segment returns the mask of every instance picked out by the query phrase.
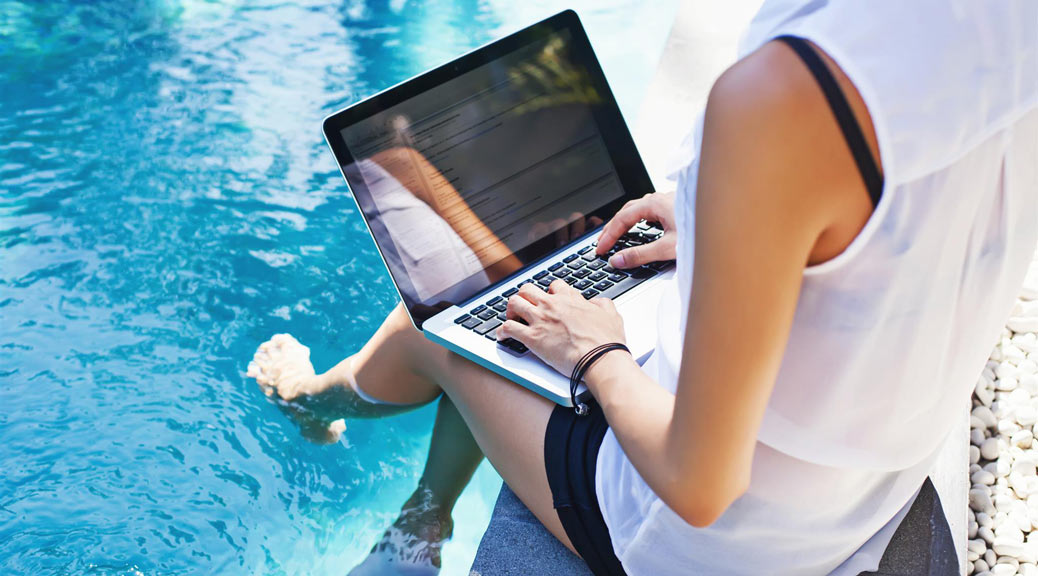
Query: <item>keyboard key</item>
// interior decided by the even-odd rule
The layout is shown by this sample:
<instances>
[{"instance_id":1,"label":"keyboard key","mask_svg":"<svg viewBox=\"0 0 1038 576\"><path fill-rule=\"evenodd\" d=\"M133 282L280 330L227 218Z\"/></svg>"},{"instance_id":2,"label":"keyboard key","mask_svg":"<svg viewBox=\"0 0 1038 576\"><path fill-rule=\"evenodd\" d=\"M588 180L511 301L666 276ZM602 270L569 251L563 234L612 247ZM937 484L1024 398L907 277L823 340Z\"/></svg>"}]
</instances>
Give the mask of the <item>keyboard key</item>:
<instances>
[{"instance_id":1,"label":"keyboard key","mask_svg":"<svg viewBox=\"0 0 1038 576\"><path fill-rule=\"evenodd\" d=\"M592 274L591 274L589 278L591 280L596 282L604 279L608 276L606 273L602 272L596 272Z\"/></svg>"},{"instance_id":2,"label":"keyboard key","mask_svg":"<svg viewBox=\"0 0 1038 576\"><path fill-rule=\"evenodd\" d=\"M588 246L582 249L577 253L582 255L587 253L593 250L594 246Z\"/></svg>"},{"instance_id":3,"label":"keyboard key","mask_svg":"<svg viewBox=\"0 0 1038 576\"><path fill-rule=\"evenodd\" d=\"M585 268L574 271L572 275L579 279L580 278L584 278L591 274L591 270L587 269L588 268Z\"/></svg>"},{"instance_id":4,"label":"keyboard key","mask_svg":"<svg viewBox=\"0 0 1038 576\"><path fill-rule=\"evenodd\" d=\"M648 224L644 222L641 222L636 225L637 230L643 230L641 231L647 230L651 228Z\"/></svg>"},{"instance_id":5,"label":"keyboard key","mask_svg":"<svg viewBox=\"0 0 1038 576\"><path fill-rule=\"evenodd\" d=\"M580 294L586 299L590 299L598 295L597 291L593 289L588 289L584 291Z\"/></svg>"},{"instance_id":6,"label":"keyboard key","mask_svg":"<svg viewBox=\"0 0 1038 576\"><path fill-rule=\"evenodd\" d=\"M454 322L456 324L461 324L471 318L471 316L467 314L463 314L463 315L455 319Z\"/></svg>"},{"instance_id":7,"label":"keyboard key","mask_svg":"<svg viewBox=\"0 0 1038 576\"><path fill-rule=\"evenodd\" d=\"M505 312L507 309L507 304L506 302L502 300L502 301L494 305L492 308L498 312Z\"/></svg>"},{"instance_id":8,"label":"keyboard key","mask_svg":"<svg viewBox=\"0 0 1038 576\"><path fill-rule=\"evenodd\" d=\"M595 290L604 291L613 286L613 283L607 280L604 280L594 285Z\"/></svg>"},{"instance_id":9,"label":"keyboard key","mask_svg":"<svg viewBox=\"0 0 1038 576\"><path fill-rule=\"evenodd\" d=\"M509 298L519 292L517 288L512 288L504 292L502 296L505 298Z\"/></svg>"},{"instance_id":10,"label":"keyboard key","mask_svg":"<svg viewBox=\"0 0 1038 576\"><path fill-rule=\"evenodd\" d=\"M480 305L470 311L470 314L475 315L477 315L484 311L487 307L484 305Z\"/></svg>"},{"instance_id":11,"label":"keyboard key","mask_svg":"<svg viewBox=\"0 0 1038 576\"><path fill-rule=\"evenodd\" d=\"M565 257L563 260L564 263L569 263L578 258L580 256L577 254L572 254L570 255Z\"/></svg>"},{"instance_id":12,"label":"keyboard key","mask_svg":"<svg viewBox=\"0 0 1038 576\"><path fill-rule=\"evenodd\" d=\"M484 334L485 337L493 341L496 341L497 339L495 330L491 330L491 331Z\"/></svg>"},{"instance_id":13,"label":"keyboard key","mask_svg":"<svg viewBox=\"0 0 1038 576\"><path fill-rule=\"evenodd\" d=\"M542 270L533 276L534 281L535 280L539 280L543 278L549 274L550 273L546 270Z\"/></svg>"},{"instance_id":14,"label":"keyboard key","mask_svg":"<svg viewBox=\"0 0 1038 576\"><path fill-rule=\"evenodd\" d=\"M497 311L491 309L487 309L476 316L482 320L489 320L497 315Z\"/></svg>"},{"instance_id":15,"label":"keyboard key","mask_svg":"<svg viewBox=\"0 0 1038 576\"><path fill-rule=\"evenodd\" d=\"M542 277L536 282L542 286L546 287L550 285L555 279L556 278L550 277Z\"/></svg>"},{"instance_id":16,"label":"keyboard key","mask_svg":"<svg viewBox=\"0 0 1038 576\"><path fill-rule=\"evenodd\" d=\"M586 263L587 262L581 259L578 259L569 263L568 266L571 269L579 269L585 266Z\"/></svg>"},{"instance_id":17,"label":"keyboard key","mask_svg":"<svg viewBox=\"0 0 1038 576\"><path fill-rule=\"evenodd\" d=\"M616 271L617 270L610 266L606 266L602 271L608 274L612 274L616 272Z\"/></svg>"},{"instance_id":18,"label":"keyboard key","mask_svg":"<svg viewBox=\"0 0 1038 576\"><path fill-rule=\"evenodd\" d=\"M495 318L493 318L484 322L475 328L474 331L479 334L484 335L500 326L502 322Z\"/></svg>"},{"instance_id":19,"label":"keyboard key","mask_svg":"<svg viewBox=\"0 0 1038 576\"><path fill-rule=\"evenodd\" d=\"M523 285L527 284L534 283L534 280L530 279L527 279L517 284L516 288L521 288Z\"/></svg>"},{"instance_id":20,"label":"keyboard key","mask_svg":"<svg viewBox=\"0 0 1038 576\"><path fill-rule=\"evenodd\" d=\"M597 259L586 266L593 270L598 270L606 266L607 266L607 262L601 259Z\"/></svg>"},{"instance_id":21,"label":"keyboard key","mask_svg":"<svg viewBox=\"0 0 1038 576\"><path fill-rule=\"evenodd\" d=\"M564 262L557 262L548 268L549 271L553 272L564 266Z\"/></svg>"},{"instance_id":22,"label":"keyboard key","mask_svg":"<svg viewBox=\"0 0 1038 576\"><path fill-rule=\"evenodd\" d=\"M503 322L507 320L506 312L501 312L497 315L497 319L501 320Z\"/></svg>"},{"instance_id":23,"label":"keyboard key","mask_svg":"<svg viewBox=\"0 0 1038 576\"><path fill-rule=\"evenodd\" d=\"M643 279L650 278L658 273L650 267L641 267L630 272L631 278L638 279Z\"/></svg>"},{"instance_id":24,"label":"keyboard key","mask_svg":"<svg viewBox=\"0 0 1038 576\"><path fill-rule=\"evenodd\" d=\"M483 322L479 318L471 317L468 320L462 323L462 326L467 329L472 329L481 324Z\"/></svg>"},{"instance_id":25,"label":"keyboard key","mask_svg":"<svg viewBox=\"0 0 1038 576\"><path fill-rule=\"evenodd\" d=\"M576 284L573 284L574 288L579 290L583 290L591 286L592 286L592 282L586 279L578 281Z\"/></svg>"},{"instance_id":26,"label":"keyboard key","mask_svg":"<svg viewBox=\"0 0 1038 576\"><path fill-rule=\"evenodd\" d=\"M585 261L590 262L599 258L595 251L591 251L586 253L580 257Z\"/></svg>"},{"instance_id":27,"label":"keyboard key","mask_svg":"<svg viewBox=\"0 0 1038 576\"><path fill-rule=\"evenodd\" d=\"M554 276L558 278L564 278L570 274L571 272L569 268L563 268L554 272Z\"/></svg>"},{"instance_id":28,"label":"keyboard key","mask_svg":"<svg viewBox=\"0 0 1038 576\"><path fill-rule=\"evenodd\" d=\"M661 261L653 262L647 265L649 267L657 271L661 271L669 267L675 263L673 260L669 260L665 261Z\"/></svg>"},{"instance_id":29,"label":"keyboard key","mask_svg":"<svg viewBox=\"0 0 1038 576\"><path fill-rule=\"evenodd\" d=\"M563 279L566 283L570 285L574 285L577 281L577 278L576 278L572 275L569 276Z\"/></svg>"},{"instance_id":30,"label":"keyboard key","mask_svg":"<svg viewBox=\"0 0 1038 576\"><path fill-rule=\"evenodd\" d=\"M609 276L609 280L613 282L619 282L626 278L627 276L626 274L619 272L616 273Z\"/></svg>"},{"instance_id":31,"label":"keyboard key","mask_svg":"<svg viewBox=\"0 0 1038 576\"><path fill-rule=\"evenodd\" d=\"M518 341L511 338L507 338L498 342L501 345L519 354L522 354L528 351L528 349L525 345Z\"/></svg>"},{"instance_id":32,"label":"keyboard key","mask_svg":"<svg viewBox=\"0 0 1038 576\"><path fill-rule=\"evenodd\" d=\"M488 306L493 307L504 300L501 296L498 296L486 302L487 307Z\"/></svg>"}]
</instances>

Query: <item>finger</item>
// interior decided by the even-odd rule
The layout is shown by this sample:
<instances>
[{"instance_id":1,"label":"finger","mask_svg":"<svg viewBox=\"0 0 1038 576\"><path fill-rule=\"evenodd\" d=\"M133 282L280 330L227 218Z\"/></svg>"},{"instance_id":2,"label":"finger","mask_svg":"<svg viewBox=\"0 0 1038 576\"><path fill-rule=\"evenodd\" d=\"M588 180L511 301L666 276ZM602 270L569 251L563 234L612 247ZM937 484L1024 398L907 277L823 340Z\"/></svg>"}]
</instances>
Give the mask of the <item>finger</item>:
<instances>
[{"instance_id":1,"label":"finger","mask_svg":"<svg viewBox=\"0 0 1038 576\"><path fill-rule=\"evenodd\" d=\"M531 330L529 327L514 320L507 320L497 329L496 336L499 341L507 338L511 338L519 341L525 344L530 340Z\"/></svg>"},{"instance_id":2,"label":"finger","mask_svg":"<svg viewBox=\"0 0 1038 576\"><path fill-rule=\"evenodd\" d=\"M520 287L517 295L522 297L527 300L536 305L541 304L545 298L545 292L539 287L531 283L527 283Z\"/></svg>"},{"instance_id":3,"label":"finger","mask_svg":"<svg viewBox=\"0 0 1038 576\"><path fill-rule=\"evenodd\" d=\"M555 279L549 286L549 294L564 294L574 290L568 283L561 279Z\"/></svg>"},{"instance_id":4,"label":"finger","mask_svg":"<svg viewBox=\"0 0 1038 576\"><path fill-rule=\"evenodd\" d=\"M658 245L658 241L653 243L632 247L620 251L609 258L609 265L615 268L631 268L640 266L647 263L659 260L664 259L663 255L665 251L663 246Z\"/></svg>"},{"instance_id":5,"label":"finger","mask_svg":"<svg viewBox=\"0 0 1038 576\"><path fill-rule=\"evenodd\" d=\"M603 254L609 250L621 236L629 231L631 227L643 219L652 218L651 204L645 197L627 204L606 224L598 239L596 254Z\"/></svg>"},{"instance_id":6,"label":"finger","mask_svg":"<svg viewBox=\"0 0 1038 576\"><path fill-rule=\"evenodd\" d=\"M506 318L511 320L522 319L528 322L539 317L539 312L536 306L528 300L517 295L513 295L508 301L506 312Z\"/></svg>"}]
</instances>

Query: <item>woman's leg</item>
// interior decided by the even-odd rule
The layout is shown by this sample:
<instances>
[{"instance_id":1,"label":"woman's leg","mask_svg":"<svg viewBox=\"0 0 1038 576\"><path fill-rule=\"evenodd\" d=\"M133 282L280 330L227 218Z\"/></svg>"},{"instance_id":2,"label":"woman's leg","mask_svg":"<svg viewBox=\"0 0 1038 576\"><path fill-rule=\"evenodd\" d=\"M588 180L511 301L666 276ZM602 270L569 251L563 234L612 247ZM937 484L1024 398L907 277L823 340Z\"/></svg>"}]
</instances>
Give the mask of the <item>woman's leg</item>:
<instances>
[{"instance_id":1,"label":"woman's leg","mask_svg":"<svg viewBox=\"0 0 1038 576\"><path fill-rule=\"evenodd\" d=\"M265 388L296 395L300 402L329 422L333 418L374 416L396 412L429 402L445 391L459 411L475 441L511 488L551 532L572 550L553 507L544 464L544 434L553 403L429 341L414 329L402 307L397 307L361 351L323 375L319 386L314 387L291 380L301 374L304 380L312 377L312 369L278 369L265 360L271 374L286 374L290 381L282 385L267 378L268 369L257 366L258 380ZM426 471L440 469L439 458L452 455L455 439L443 435L442 448L431 449ZM374 408L365 404L350 387L349 376L369 398L409 405ZM447 501L453 489L441 496ZM310 394L301 394L300 390L310 390Z\"/></svg>"}]
</instances>

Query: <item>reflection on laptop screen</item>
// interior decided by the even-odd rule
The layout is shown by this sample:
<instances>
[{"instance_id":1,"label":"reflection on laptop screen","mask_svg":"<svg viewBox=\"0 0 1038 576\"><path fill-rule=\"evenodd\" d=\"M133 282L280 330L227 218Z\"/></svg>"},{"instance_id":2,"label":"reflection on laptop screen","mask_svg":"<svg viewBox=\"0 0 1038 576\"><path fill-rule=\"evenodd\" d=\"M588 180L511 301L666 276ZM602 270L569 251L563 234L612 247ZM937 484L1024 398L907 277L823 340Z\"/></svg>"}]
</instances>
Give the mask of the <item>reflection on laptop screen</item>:
<instances>
[{"instance_id":1,"label":"reflection on laptop screen","mask_svg":"<svg viewBox=\"0 0 1038 576\"><path fill-rule=\"evenodd\" d=\"M585 229L585 216L623 195L621 183L592 113L601 100L586 70L569 57L571 32L562 29L345 128L340 132L354 162L343 170L401 292L414 304L433 309L460 302L519 269L534 256L528 248L538 243L560 246Z\"/></svg>"}]
</instances>

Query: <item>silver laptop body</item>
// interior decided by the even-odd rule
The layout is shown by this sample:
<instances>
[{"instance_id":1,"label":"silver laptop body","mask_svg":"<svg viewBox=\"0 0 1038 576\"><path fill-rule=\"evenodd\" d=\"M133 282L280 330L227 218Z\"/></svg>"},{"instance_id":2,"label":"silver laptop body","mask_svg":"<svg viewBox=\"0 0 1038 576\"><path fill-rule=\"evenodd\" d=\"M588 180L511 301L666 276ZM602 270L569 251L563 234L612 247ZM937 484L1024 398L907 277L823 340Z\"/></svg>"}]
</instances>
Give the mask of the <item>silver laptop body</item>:
<instances>
[{"instance_id":1,"label":"silver laptop body","mask_svg":"<svg viewBox=\"0 0 1038 576\"><path fill-rule=\"evenodd\" d=\"M659 262L633 270L613 270L603 257L596 257L594 244L602 225L626 202L654 190L576 13L565 11L330 115L324 122L324 134L413 323L431 340L562 405L571 405L568 376L559 374L516 341L497 342L496 329L504 319L507 299L525 282L546 290L552 280L562 279L588 297L612 297L624 321L627 345L642 363L656 346L657 308L664 281L673 276L673 262ZM640 222L623 238L614 250L657 240L663 234L656 224Z\"/></svg>"}]
</instances>

